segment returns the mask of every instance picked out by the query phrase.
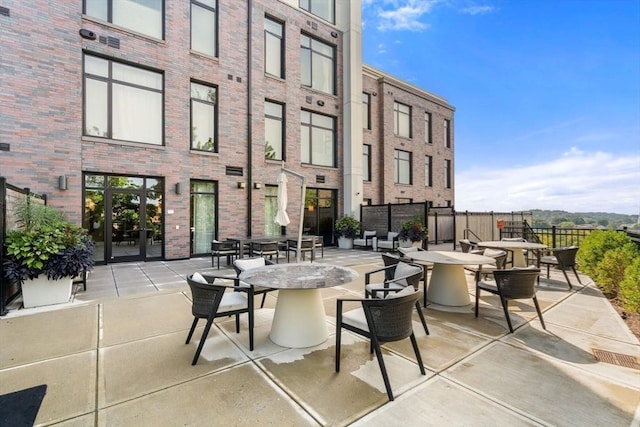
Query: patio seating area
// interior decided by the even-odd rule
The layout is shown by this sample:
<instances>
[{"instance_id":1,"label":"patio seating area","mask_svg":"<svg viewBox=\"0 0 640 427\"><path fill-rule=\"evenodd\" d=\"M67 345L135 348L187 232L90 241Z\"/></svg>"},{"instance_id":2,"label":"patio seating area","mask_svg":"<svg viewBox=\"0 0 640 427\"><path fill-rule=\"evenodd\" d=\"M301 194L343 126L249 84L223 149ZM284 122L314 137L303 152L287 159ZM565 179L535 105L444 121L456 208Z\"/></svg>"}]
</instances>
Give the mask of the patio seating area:
<instances>
[{"instance_id":1,"label":"patio seating area","mask_svg":"<svg viewBox=\"0 0 640 427\"><path fill-rule=\"evenodd\" d=\"M536 295L544 318L544 330L531 300L513 300L508 309L515 333L510 333L499 298L485 291L480 296L479 317L475 317L473 303L463 307L429 306L421 309L430 329L427 336L417 312L413 310L413 331L427 375L422 375L410 339L382 344L382 354L395 400L390 402L376 356L366 338L343 329L341 336L340 372L335 371L335 333L337 300L364 296L366 273L384 266L380 252L324 247L324 255L313 262L342 265L360 273L352 283L321 289L329 335L328 340L314 347L296 349L277 346L268 338L279 290L267 293L264 308L260 308L261 294L255 301L254 350L250 352L246 313L241 315L240 333L236 333L235 317L216 318L195 366L191 364L205 324L200 322L189 344L184 344L193 322L191 294L185 277L196 272L236 277L235 269L223 262L219 271L209 257L176 261L114 264L96 267L89 277L86 291L78 284L71 303L34 309L11 309L8 315L0 318L0 395L43 385L47 387L35 421L35 425L100 426L120 425L153 426L175 425L298 426L549 425L564 426L587 425L628 426L640 423L640 343L588 277L578 272L581 281L569 290L562 270L552 268L541 276ZM474 272L465 272L470 299L475 302ZM357 302L344 301L344 312L357 308ZM431 246L430 250L452 250L450 246Z\"/></svg>"}]
</instances>

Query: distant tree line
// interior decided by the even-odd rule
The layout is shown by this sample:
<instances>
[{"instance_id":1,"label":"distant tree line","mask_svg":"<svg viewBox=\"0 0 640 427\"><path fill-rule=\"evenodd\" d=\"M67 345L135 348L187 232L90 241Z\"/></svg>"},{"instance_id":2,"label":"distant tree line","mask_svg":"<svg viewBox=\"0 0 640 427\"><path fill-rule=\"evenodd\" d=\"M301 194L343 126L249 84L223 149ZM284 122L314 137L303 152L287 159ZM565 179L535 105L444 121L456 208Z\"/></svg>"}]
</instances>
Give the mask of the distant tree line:
<instances>
[{"instance_id":1,"label":"distant tree line","mask_svg":"<svg viewBox=\"0 0 640 427\"><path fill-rule=\"evenodd\" d=\"M533 227L549 227L554 226L564 228L570 228L590 225L596 228L617 229L624 227L631 229L640 229L640 224L638 224L638 216L612 213L595 212L575 213L557 210L535 210L531 210L533 218Z\"/></svg>"}]
</instances>

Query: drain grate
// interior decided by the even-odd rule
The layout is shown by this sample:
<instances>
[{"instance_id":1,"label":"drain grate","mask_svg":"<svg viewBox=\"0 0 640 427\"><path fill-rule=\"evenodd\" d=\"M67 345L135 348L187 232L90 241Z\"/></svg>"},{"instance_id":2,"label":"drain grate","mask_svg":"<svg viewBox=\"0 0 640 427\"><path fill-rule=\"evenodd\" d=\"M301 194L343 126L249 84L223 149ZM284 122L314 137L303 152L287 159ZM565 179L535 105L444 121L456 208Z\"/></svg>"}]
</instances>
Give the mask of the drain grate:
<instances>
[{"instance_id":1,"label":"drain grate","mask_svg":"<svg viewBox=\"0 0 640 427\"><path fill-rule=\"evenodd\" d=\"M640 364L635 356L628 355L622 354L599 349L592 349L594 355L598 361L602 362L616 365L640 370Z\"/></svg>"}]
</instances>

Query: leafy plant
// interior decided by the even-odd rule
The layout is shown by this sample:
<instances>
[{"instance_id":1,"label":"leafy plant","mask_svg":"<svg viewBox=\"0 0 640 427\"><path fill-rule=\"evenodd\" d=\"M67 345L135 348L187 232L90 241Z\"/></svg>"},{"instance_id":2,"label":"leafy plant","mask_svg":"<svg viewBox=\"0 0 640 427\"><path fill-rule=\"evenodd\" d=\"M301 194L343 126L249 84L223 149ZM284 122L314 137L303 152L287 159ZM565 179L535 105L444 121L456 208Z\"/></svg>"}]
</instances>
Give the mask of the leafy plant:
<instances>
[{"instance_id":1,"label":"leafy plant","mask_svg":"<svg viewBox=\"0 0 640 427\"><path fill-rule=\"evenodd\" d=\"M335 234L337 237L354 238L360 234L361 225L359 221L355 218L351 216L346 215L336 221L335 226Z\"/></svg>"},{"instance_id":2,"label":"leafy plant","mask_svg":"<svg viewBox=\"0 0 640 427\"><path fill-rule=\"evenodd\" d=\"M7 279L16 281L21 283L28 279L33 279L45 273L49 279L59 279L67 276L72 277L77 276L94 265L93 254L94 243L84 229L63 220L62 214L51 207L33 204L28 196L24 203L20 205L16 211L18 230L10 231L5 238L6 254L4 265L4 274Z\"/></svg>"},{"instance_id":3,"label":"leafy plant","mask_svg":"<svg viewBox=\"0 0 640 427\"><path fill-rule=\"evenodd\" d=\"M623 306L625 309L633 312L640 313L640 257L636 257L631 264L625 269L624 278L620 283L620 289L619 293Z\"/></svg>"},{"instance_id":4,"label":"leafy plant","mask_svg":"<svg viewBox=\"0 0 640 427\"><path fill-rule=\"evenodd\" d=\"M607 251L601 261L597 264L592 277L599 287L608 298L613 298L617 296L619 292L620 283L624 280L626 268L631 265L634 259L639 256L636 246L631 242L620 247Z\"/></svg>"},{"instance_id":5,"label":"leafy plant","mask_svg":"<svg viewBox=\"0 0 640 427\"><path fill-rule=\"evenodd\" d=\"M605 255L608 251L625 245L632 242L630 238L624 233L611 230L602 231L598 230L592 232L580 242L580 248L577 254L577 262L580 270L590 276L595 276L598 264L603 260Z\"/></svg>"},{"instance_id":6,"label":"leafy plant","mask_svg":"<svg viewBox=\"0 0 640 427\"><path fill-rule=\"evenodd\" d=\"M411 219L407 221L402 224L401 229L398 235L398 240L409 240L413 242L419 242L424 240L428 235L428 231L422 220L419 215L415 214Z\"/></svg>"}]
</instances>

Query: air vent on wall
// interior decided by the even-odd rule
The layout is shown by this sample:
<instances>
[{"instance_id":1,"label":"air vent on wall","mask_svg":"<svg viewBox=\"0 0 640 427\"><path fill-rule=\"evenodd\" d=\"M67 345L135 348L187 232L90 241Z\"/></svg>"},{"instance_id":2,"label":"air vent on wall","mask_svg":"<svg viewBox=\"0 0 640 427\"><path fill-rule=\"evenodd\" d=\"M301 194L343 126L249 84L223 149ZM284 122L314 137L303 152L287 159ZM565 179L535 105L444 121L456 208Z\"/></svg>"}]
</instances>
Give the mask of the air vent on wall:
<instances>
[{"instance_id":1,"label":"air vent on wall","mask_svg":"<svg viewBox=\"0 0 640 427\"><path fill-rule=\"evenodd\" d=\"M120 40L117 38L112 37L108 37L107 40L107 44L108 46L113 48L120 49Z\"/></svg>"},{"instance_id":2,"label":"air vent on wall","mask_svg":"<svg viewBox=\"0 0 640 427\"><path fill-rule=\"evenodd\" d=\"M307 96L305 97L305 101L307 104L311 104L313 100L312 96Z\"/></svg>"},{"instance_id":3,"label":"air vent on wall","mask_svg":"<svg viewBox=\"0 0 640 427\"><path fill-rule=\"evenodd\" d=\"M226 175L231 176L243 176L243 169L242 167L230 166L226 166Z\"/></svg>"},{"instance_id":4,"label":"air vent on wall","mask_svg":"<svg viewBox=\"0 0 640 427\"><path fill-rule=\"evenodd\" d=\"M321 184L325 183L325 176L321 175L316 175L316 183L321 183Z\"/></svg>"},{"instance_id":5,"label":"air vent on wall","mask_svg":"<svg viewBox=\"0 0 640 427\"><path fill-rule=\"evenodd\" d=\"M0 6L0 15L9 16L10 16L10 10L9 8Z\"/></svg>"}]
</instances>

